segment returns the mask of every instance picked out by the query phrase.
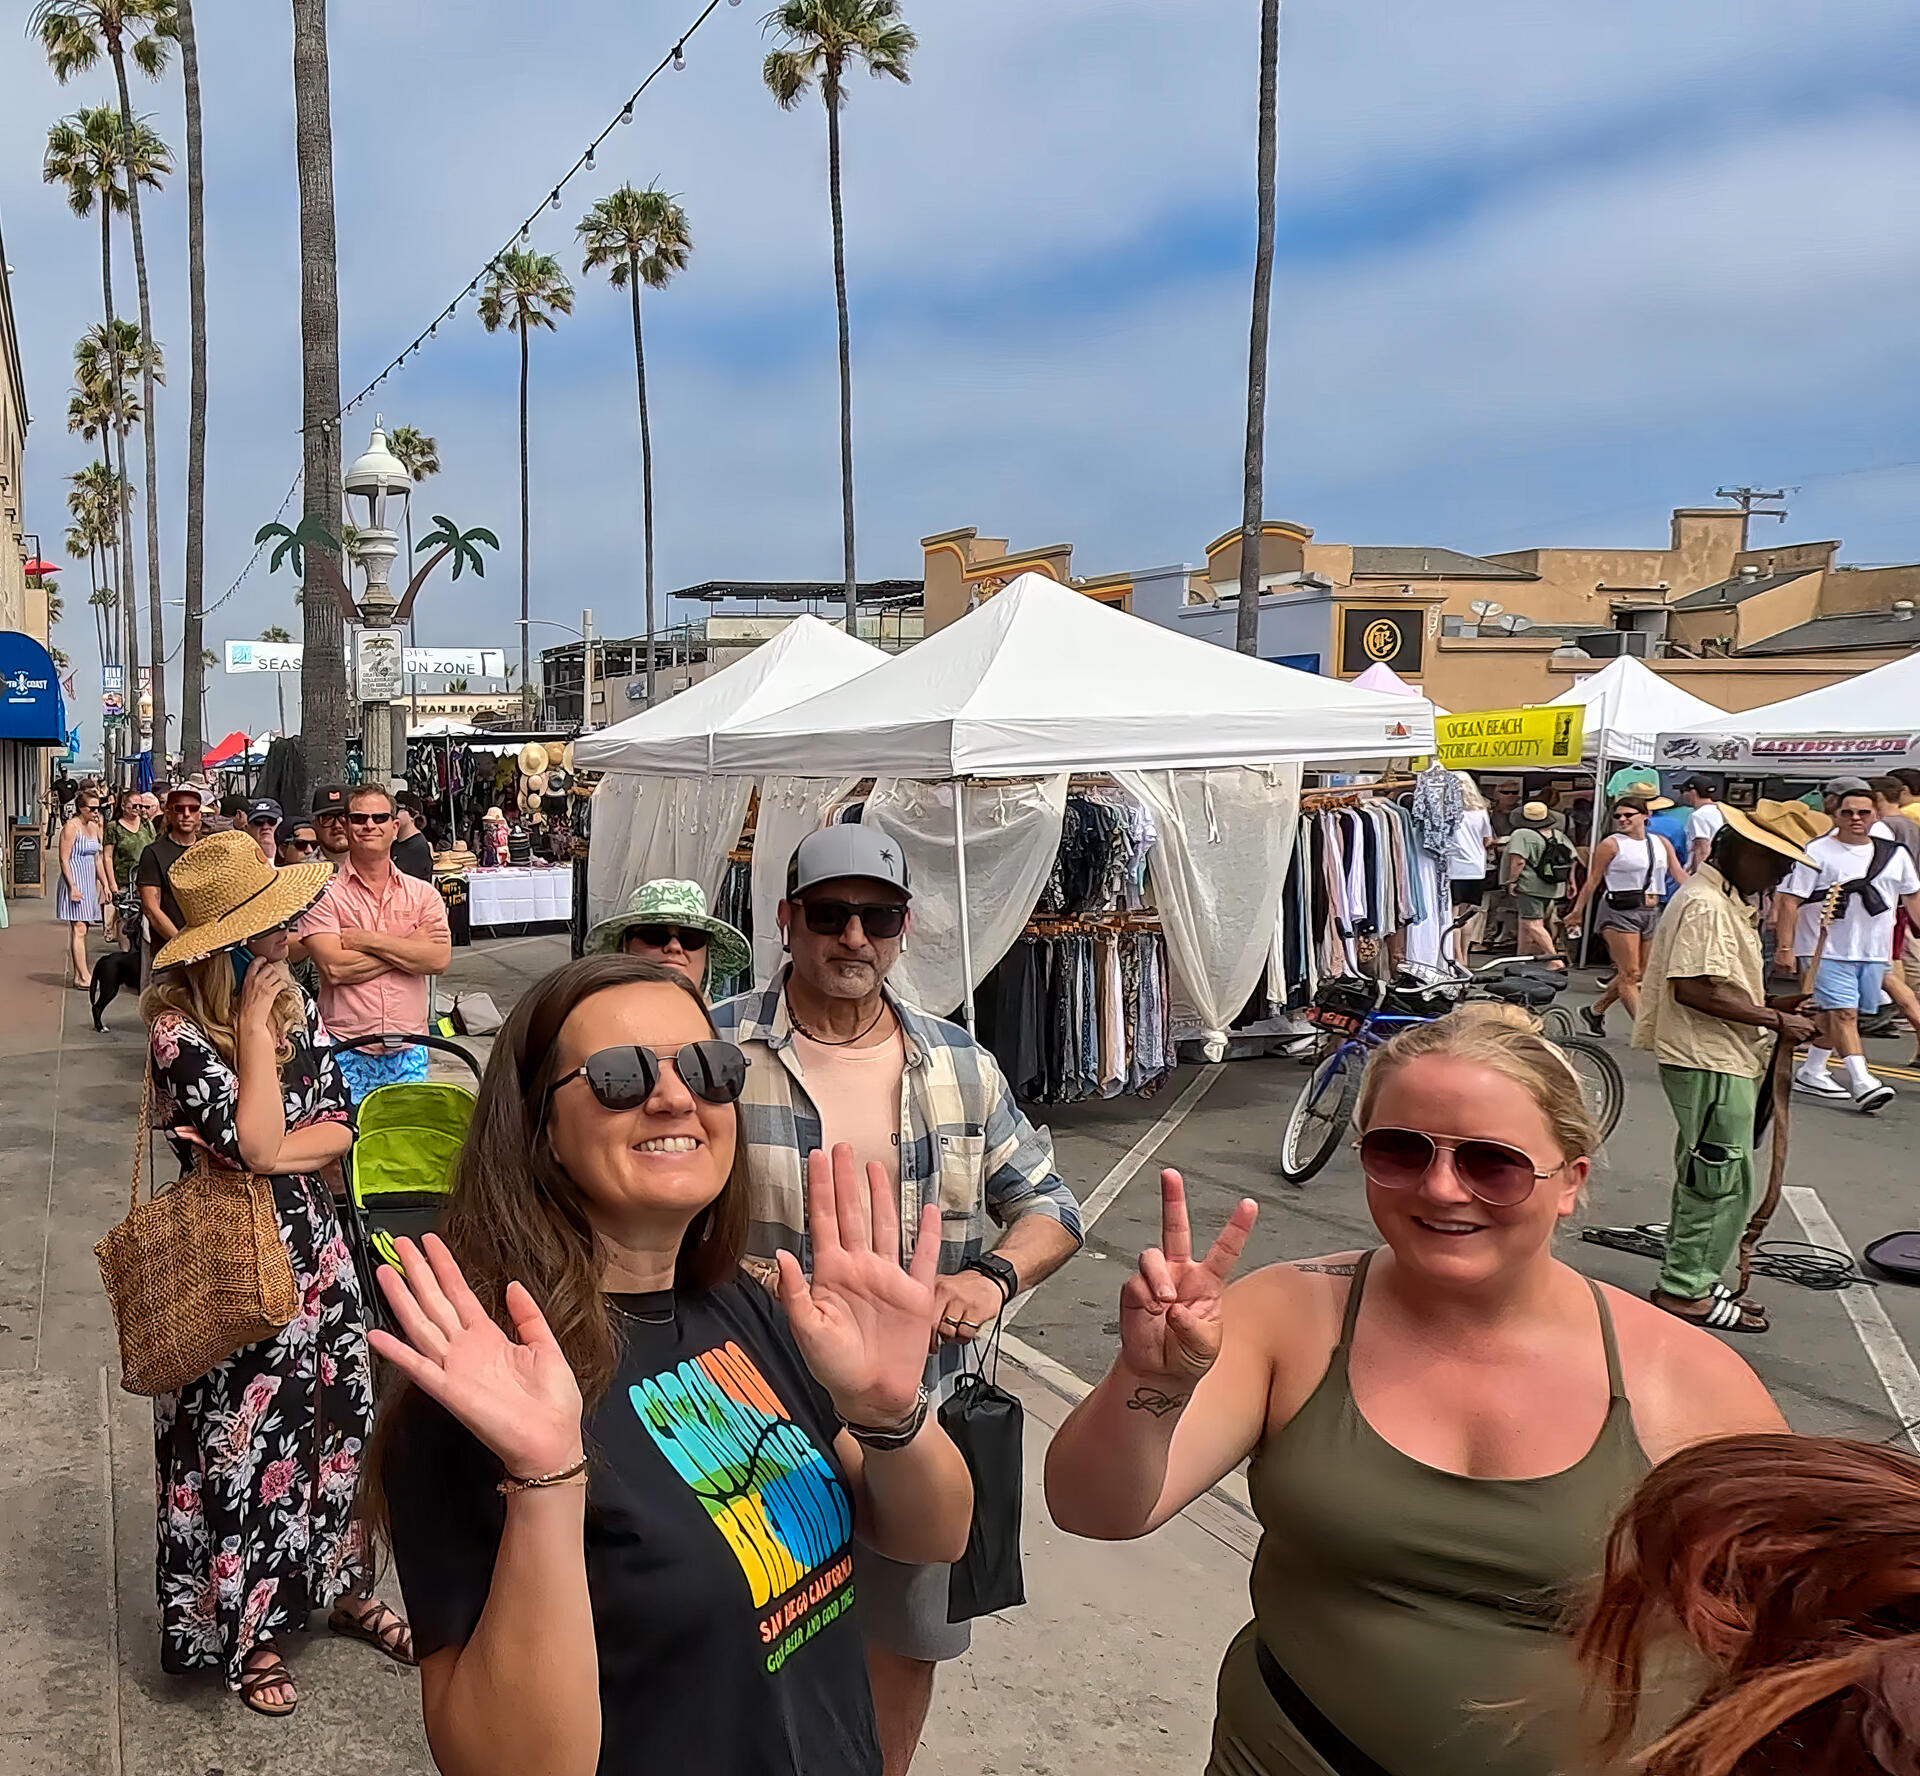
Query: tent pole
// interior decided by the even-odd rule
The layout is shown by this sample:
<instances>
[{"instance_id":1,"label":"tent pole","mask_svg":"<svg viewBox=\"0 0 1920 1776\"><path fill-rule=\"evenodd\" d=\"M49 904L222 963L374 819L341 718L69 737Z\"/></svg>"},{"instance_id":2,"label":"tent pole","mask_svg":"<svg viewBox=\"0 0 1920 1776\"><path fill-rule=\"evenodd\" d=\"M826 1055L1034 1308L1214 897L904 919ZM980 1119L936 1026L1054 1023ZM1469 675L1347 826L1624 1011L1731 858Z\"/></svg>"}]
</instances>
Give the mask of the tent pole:
<instances>
[{"instance_id":1,"label":"tent pole","mask_svg":"<svg viewBox=\"0 0 1920 1776\"><path fill-rule=\"evenodd\" d=\"M975 1009L972 976L972 956L968 908L968 880L964 826L964 796L965 780L957 778L952 780L954 796L954 833L956 852L959 944L963 980L962 1023L970 1034L975 1030Z\"/></svg>"}]
</instances>

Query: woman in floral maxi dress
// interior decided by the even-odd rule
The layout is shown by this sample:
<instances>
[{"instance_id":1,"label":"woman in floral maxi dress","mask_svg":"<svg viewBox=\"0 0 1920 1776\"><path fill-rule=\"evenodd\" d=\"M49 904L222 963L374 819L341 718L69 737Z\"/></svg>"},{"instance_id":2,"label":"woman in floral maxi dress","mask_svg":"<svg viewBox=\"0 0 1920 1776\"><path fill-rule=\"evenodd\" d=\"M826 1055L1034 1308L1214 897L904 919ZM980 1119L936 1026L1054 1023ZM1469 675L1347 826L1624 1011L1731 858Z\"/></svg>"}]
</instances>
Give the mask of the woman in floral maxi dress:
<instances>
[{"instance_id":1,"label":"woman in floral maxi dress","mask_svg":"<svg viewBox=\"0 0 1920 1776\"><path fill-rule=\"evenodd\" d=\"M360 1462L371 1432L374 1396L362 1295L321 1165L345 1151L350 1139L347 1092L311 1003L286 974L287 921L312 902L327 865L272 870L247 834L203 839L177 862L170 878L190 925L164 950L142 1010L149 1015L155 1126L166 1130L184 1171L199 1157L269 1176L299 1303L293 1321L273 1336L243 1348L176 1394L155 1398L158 1483L158 1583L163 1665L170 1672L215 1668L256 1712L285 1715L297 1700L275 1638L307 1627L311 1611L334 1606L328 1625L409 1664L412 1648L403 1622L368 1595L372 1574L366 1527L353 1514ZM191 955L215 938L223 947L163 976L175 944ZM248 959L236 990L235 926ZM262 1129L275 1157L262 1164Z\"/></svg>"}]
</instances>

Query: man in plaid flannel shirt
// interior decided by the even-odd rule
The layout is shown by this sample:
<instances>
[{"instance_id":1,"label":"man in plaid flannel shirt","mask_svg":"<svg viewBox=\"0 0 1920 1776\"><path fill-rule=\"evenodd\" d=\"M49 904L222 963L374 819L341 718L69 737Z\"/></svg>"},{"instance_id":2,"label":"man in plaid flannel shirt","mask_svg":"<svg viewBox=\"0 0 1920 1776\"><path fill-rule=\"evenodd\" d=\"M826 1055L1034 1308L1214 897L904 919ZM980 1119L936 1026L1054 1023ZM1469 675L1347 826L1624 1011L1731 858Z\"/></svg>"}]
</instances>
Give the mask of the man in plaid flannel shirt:
<instances>
[{"instance_id":1,"label":"man in plaid flannel shirt","mask_svg":"<svg viewBox=\"0 0 1920 1776\"><path fill-rule=\"evenodd\" d=\"M884 985L908 935L910 888L899 845L873 828L842 824L807 835L791 860L778 920L792 960L768 988L738 996L714 1008L717 1031L738 1043L751 1060L738 1114L751 1177L754 1253L793 1250L806 1265L805 1162L811 1150L849 1141L858 1160L882 1162L899 1192L903 1246L910 1247L923 1204L939 1204L942 1237L933 1377L943 1383L959 1371L966 1347L1018 1292L1037 1284L1073 1255L1081 1240L1078 1203L1055 1170L1051 1138L1021 1114L993 1057L962 1029L903 1003ZM856 1578L886 1776L905 1776L931 1701L936 1664L968 1649L970 1628L947 1622L948 1568L902 1566L856 1546ZM989 1251L988 1218L1004 1231Z\"/></svg>"}]
</instances>

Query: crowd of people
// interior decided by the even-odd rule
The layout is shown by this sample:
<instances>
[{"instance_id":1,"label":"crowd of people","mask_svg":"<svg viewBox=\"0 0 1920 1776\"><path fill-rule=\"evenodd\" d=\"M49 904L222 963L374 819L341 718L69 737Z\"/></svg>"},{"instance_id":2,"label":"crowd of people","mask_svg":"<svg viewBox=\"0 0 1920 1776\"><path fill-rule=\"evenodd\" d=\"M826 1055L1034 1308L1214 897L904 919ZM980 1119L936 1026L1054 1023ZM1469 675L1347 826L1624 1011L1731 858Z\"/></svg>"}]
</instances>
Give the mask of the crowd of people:
<instances>
[{"instance_id":1,"label":"crowd of people","mask_svg":"<svg viewBox=\"0 0 1920 1776\"><path fill-rule=\"evenodd\" d=\"M1081 1245L1077 1197L986 1049L888 984L915 917L906 859L877 829L841 824L807 835L788 861L774 978L716 1005L707 989L748 969L751 948L689 882L651 882L515 1005L494 1042L438 1234L401 1242L372 1299L347 1247L338 1192L360 1098L423 1073L431 981L451 955L441 896L403 864L404 809L380 786L320 790L306 818L255 802L206 833L204 793L188 783L121 807L73 867L113 895L125 853L151 940L146 996L155 1120L179 1157L268 1178L300 1305L290 1323L155 1405L163 1663L212 1672L262 1715L299 1706L286 1645L314 1616L418 1673L434 1762L457 1776L671 1769L906 1776L942 1666L968 1650L951 1583L976 1521L974 1479L939 1414L969 1347ZM1692 1776L1920 1769L1920 1469L1893 1452L1791 1435L1759 1379L1710 1329L1748 1330L1758 1309L1720 1286L1746 1211L1765 1040L1810 1038L1812 1019L1765 987L1756 897L1820 903L1828 868L1781 808L1721 809L1700 856L1648 831L1651 796L1623 796L1575 904L1641 973L1618 986L1681 1124L1669 1257L1651 1301L1587 1280L1555 1253L1555 1233L1583 1201L1599 1140L1568 1060L1518 1011L1475 1005L1394 1038L1369 1066L1353 1129L1375 1241L1234 1276L1257 1210L1246 1201L1202 1250L1176 1172L1161 1175L1162 1234L1121 1289L1114 1362L1046 1451L1046 1503L1061 1530L1108 1541L1150 1533L1244 1463L1260 1532L1249 1621L1220 1667L1212 1776L1531 1776L1593 1768ZM1546 807L1515 810L1522 919L1558 870ZM406 1620L372 1595L378 1545L392 1550ZM1470 834L1495 875L1490 810ZM1869 975L1827 941L1864 1004Z\"/></svg>"}]
</instances>

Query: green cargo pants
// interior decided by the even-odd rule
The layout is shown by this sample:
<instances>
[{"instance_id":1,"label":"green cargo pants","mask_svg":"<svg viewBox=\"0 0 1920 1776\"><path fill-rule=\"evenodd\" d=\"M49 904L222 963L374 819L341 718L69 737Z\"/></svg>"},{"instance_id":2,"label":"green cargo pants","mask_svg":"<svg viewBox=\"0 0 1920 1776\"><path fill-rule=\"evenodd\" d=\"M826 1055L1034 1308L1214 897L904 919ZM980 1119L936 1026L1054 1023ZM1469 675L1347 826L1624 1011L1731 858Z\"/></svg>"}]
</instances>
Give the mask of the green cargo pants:
<instances>
[{"instance_id":1,"label":"green cargo pants","mask_svg":"<svg viewBox=\"0 0 1920 1776\"><path fill-rule=\"evenodd\" d=\"M1735 1255L1753 1207L1756 1178L1753 1146L1757 1101L1764 1080L1662 1065L1659 1077L1679 1125L1675 1153L1676 1177L1659 1288L1670 1296L1693 1302L1704 1298Z\"/></svg>"}]
</instances>

